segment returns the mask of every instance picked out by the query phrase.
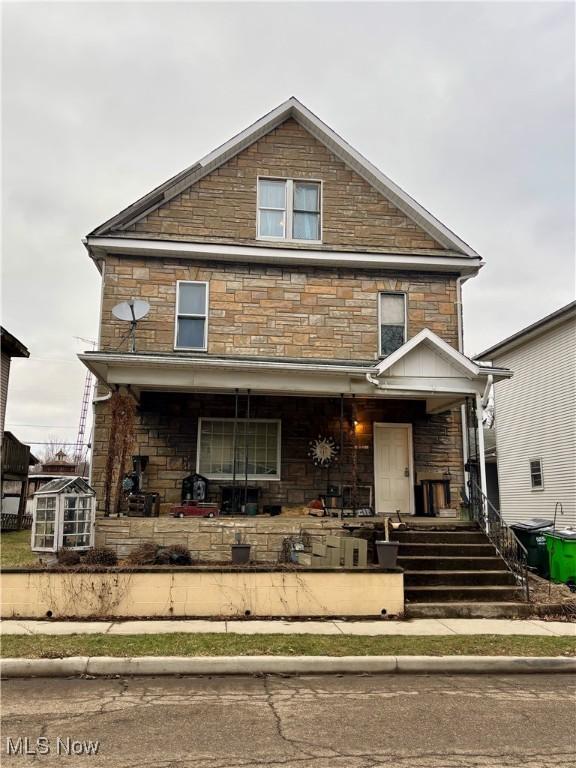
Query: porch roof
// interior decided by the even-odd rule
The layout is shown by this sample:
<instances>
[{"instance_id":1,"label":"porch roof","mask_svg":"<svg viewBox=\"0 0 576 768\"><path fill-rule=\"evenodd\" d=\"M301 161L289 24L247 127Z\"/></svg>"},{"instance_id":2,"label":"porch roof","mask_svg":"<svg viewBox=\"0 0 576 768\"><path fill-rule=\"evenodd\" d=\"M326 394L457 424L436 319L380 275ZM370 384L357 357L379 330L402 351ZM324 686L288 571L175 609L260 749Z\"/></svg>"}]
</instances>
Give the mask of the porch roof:
<instances>
[{"instance_id":1,"label":"porch roof","mask_svg":"<svg viewBox=\"0 0 576 768\"><path fill-rule=\"evenodd\" d=\"M425 400L429 411L444 410L468 397L483 393L489 376L508 376L509 370L479 367L454 350L456 355L468 363L459 367L444 359L447 353L442 348L444 368L429 348L427 357L420 359L416 373L410 365L399 371L397 365L383 366L384 362L305 359L219 356L189 353L149 353L87 352L78 356L100 382L110 387L129 386L136 396L145 391L204 392L232 392L236 389L249 390L259 394L307 396L350 396ZM405 359L419 346L408 342L398 352L406 348ZM431 340L430 331L425 339Z\"/></svg>"}]
</instances>

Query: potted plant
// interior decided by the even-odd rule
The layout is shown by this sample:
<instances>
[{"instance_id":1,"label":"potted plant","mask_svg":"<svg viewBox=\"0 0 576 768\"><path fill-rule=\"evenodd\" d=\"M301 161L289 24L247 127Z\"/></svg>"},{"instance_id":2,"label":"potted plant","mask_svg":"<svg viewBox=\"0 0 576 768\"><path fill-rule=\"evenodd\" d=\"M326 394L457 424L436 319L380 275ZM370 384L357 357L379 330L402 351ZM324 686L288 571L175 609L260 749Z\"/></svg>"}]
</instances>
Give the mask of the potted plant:
<instances>
[{"instance_id":1,"label":"potted plant","mask_svg":"<svg viewBox=\"0 0 576 768\"><path fill-rule=\"evenodd\" d=\"M378 562L379 566L386 569L397 568L397 560L399 543L395 541L390 541L389 531L390 527L390 518L386 517L384 520L384 540L378 540L375 542L376 546Z\"/></svg>"},{"instance_id":2,"label":"potted plant","mask_svg":"<svg viewBox=\"0 0 576 768\"><path fill-rule=\"evenodd\" d=\"M235 543L231 545L232 564L247 564L250 560L250 555L251 545L241 542L241 532L235 532Z\"/></svg>"}]
</instances>

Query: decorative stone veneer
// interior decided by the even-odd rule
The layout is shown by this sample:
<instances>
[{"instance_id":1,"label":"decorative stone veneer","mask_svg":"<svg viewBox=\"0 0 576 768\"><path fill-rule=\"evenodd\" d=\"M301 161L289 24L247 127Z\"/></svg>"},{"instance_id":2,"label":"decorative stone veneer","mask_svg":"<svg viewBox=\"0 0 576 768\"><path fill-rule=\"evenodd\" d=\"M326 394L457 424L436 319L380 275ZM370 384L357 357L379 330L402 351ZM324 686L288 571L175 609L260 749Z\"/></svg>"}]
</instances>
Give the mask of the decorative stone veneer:
<instances>
[{"instance_id":1,"label":"decorative stone veneer","mask_svg":"<svg viewBox=\"0 0 576 768\"><path fill-rule=\"evenodd\" d=\"M344 400L344 449L342 459L333 465L330 475L331 484L354 485L374 485L373 422L412 423L413 430L414 464L416 473L451 471L453 504L459 502L459 490L463 486L460 417L458 409L439 415L426 415L424 402L360 398ZM167 512L167 506L180 500L182 478L196 470L198 417L234 417L234 396L230 394L211 395L144 392L138 409L136 439L132 454L149 456L144 482L147 491L160 493L163 512ZM281 419L281 480L248 482L261 488L261 503L300 507L327 490L328 471L314 466L308 454L310 441L320 435L331 435L339 443L339 398L310 398L251 396L251 414L253 418ZM97 404L92 477L100 508L104 494L104 473L110 417L109 403ZM230 485L232 481L210 481L209 496L218 502L221 484ZM245 416L246 398L241 396L239 416ZM359 421L354 430L353 421Z\"/></svg>"},{"instance_id":2,"label":"decorative stone veneer","mask_svg":"<svg viewBox=\"0 0 576 768\"><path fill-rule=\"evenodd\" d=\"M304 531L322 543L327 535L348 535L342 528L342 524L338 519L290 518L219 518L215 519L125 518L98 518L96 530L96 544L113 548L120 557L125 557L143 542L154 542L163 546L178 544L184 545L191 551L193 559L211 562L228 562L231 558L231 547L238 532L241 536L243 543L252 544L251 559L258 562L279 563L283 540L288 537L300 536Z\"/></svg>"},{"instance_id":3,"label":"decorative stone veneer","mask_svg":"<svg viewBox=\"0 0 576 768\"><path fill-rule=\"evenodd\" d=\"M323 196L323 243L317 246L306 243L260 241L268 247L282 247L349 250L396 251L432 250L442 252L442 246L340 160L293 119L289 119L200 181L125 231L114 233L123 236L181 240L256 244L256 193L258 176L321 180Z\"/></svg>"},{"instance_id":4,"label":"decorative stone veneer","mask_svg":"<svg viewBox=\"0 0 576 768\"><path fill-rule=\"evenodd\" d=\"M138 323L137 340L140 352L173 352L175 339L176 288L178 280L209 281L208 353L217 354L374 361L378 356L378 292L383 291L404 292L407 297L407 338L427 327L451 345L457 347L456 279L453 275L365 270L300 267L283 268L261 265L210 263L206 262L108 256L105 264L100 349L127 351L126 324L113 318L111 311L115 304L136 296L144 298L151 304L150 314Z\"/></svg>"}]
</instances>

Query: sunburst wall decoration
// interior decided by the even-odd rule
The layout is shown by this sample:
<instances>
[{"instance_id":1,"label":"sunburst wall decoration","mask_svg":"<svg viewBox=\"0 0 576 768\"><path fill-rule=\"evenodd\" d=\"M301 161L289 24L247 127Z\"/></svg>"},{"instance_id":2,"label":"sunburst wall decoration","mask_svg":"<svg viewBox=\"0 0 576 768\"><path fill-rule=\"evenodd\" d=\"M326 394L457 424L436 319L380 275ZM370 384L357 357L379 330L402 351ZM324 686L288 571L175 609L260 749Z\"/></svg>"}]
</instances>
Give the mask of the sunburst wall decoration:
<instances>
[{"instance_id":1,"label":"sunburst wall decoration","mask_svg":"<svg viewBox=\"0 0 576 768\"><path fill-rule=\"evenodd\" d=\"M325 437L320 436L311 442L308 454L312 459L315 466L326 468L330 466L337 456L338 450L338 446L332 437Z\"/></svg>"}]
</instances>

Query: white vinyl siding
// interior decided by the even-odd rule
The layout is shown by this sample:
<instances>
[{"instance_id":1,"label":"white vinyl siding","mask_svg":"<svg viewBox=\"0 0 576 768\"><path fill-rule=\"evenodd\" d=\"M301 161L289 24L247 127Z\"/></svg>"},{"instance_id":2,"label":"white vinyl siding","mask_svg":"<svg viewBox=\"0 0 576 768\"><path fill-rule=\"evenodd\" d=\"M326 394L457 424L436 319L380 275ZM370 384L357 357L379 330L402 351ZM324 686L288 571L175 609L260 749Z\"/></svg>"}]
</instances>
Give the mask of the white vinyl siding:
<instances>
[{"instance_id":1,"label":"white vinyl siding","mask_svg":"<svg viewBox=\"0 0 576 768\"><path fill-rule=\"evenodd\" d=\"M556 501L563 503L564 515L558 518L558 526L576 526L576 383L576 320L572 318L514 349L494 355L493 364L510 368L514 374L510 380L497 383L495 387L496 438L501 512L508 523L532 517L553 518ZM537 489L532 486L531 461L540 460L542 473L542 488Z\"/></svg>"}]
</instances>

